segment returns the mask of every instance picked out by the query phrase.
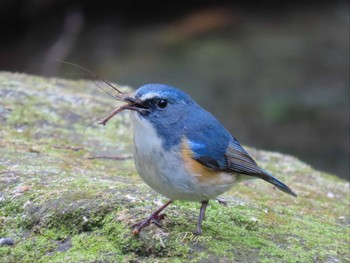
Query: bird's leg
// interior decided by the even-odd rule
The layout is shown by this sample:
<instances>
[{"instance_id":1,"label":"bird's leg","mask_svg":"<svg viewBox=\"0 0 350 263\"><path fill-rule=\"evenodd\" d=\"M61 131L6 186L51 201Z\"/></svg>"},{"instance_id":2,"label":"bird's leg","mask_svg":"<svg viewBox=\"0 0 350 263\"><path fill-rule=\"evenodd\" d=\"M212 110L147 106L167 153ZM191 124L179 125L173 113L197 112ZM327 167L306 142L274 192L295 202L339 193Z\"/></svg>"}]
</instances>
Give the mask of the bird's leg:
<instances>
[{"instance_id":1,"label":"bird's leg","mask_svg":"<svg viewBox=\"0 0 350 263\"><path fill-rule=\"evenodd\" d=\"M208 201L203 201L201 202L202 204L200 210L199 218L198 219L198 223L196 231L194 231L194 234L197 235L201 235L202 231L202 222L204 218L205 214L205 211L207 207L208 203Z\"/></svg>"},{"instance_id":2,"label":"bird's leg","mask_svg":"<svg viewBox=\"0 0 350 263\"><path fill-rule=\"evenodd\" d=\"M164 214L159 215L160 212L173 202L173 200L170 200L164 204L147 218L138 223L133 225L132 228L134 228L133 230L133 234L136 235L138 235L140 231L151 223L153 223L159 227L161 227L160 220L164 219Z\"/></svg>"}]
</instances>

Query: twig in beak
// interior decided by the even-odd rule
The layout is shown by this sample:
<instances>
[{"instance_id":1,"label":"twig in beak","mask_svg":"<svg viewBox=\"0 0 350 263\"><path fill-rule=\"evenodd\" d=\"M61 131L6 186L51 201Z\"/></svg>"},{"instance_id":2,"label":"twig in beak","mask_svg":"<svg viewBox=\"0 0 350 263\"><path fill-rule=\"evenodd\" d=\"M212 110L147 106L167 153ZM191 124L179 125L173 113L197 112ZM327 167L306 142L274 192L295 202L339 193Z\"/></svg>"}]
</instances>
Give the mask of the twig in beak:
<instances>
[{"instance_id":1,"label":"twig in beak","mask_svg":"<svg viewBox=\"0 0 350 263\"><path fill-rule=\"evenodd\" d=\"M112 117L126 109L127 109L127 107L131 105L127 104L125 105L115 109L109 114L103 118L103 119L98 122L98 124L104 125L105 127L105 125Z\"/></svg>"},{"instance_id":2,"label":"twig in beak","mask_svg":"<svg viewBox=\"0 0 350 263\"><path fill-rule=\"evenodd\" d=\"M108 115L98 122L98 124L106 125L107 122L114 116L120 112L126 109L131 109L130 106L133 106L133 101L126 93L121 91L110 83L98 75L91 71L81 66L74 63L57 59L57 61L58 61L65 64L73 66L82 70L89 74L95 78L100 80L106 84L115 91L118 93L115 95L111 94L111 93L101 86L94 80L92 80L93 83L104 92L113 98L120 101L127 102L129 103L114 110Z\"/></svg>"},{"instance_id":3,"label":"twig in beak","mask_svg":"<svg viewBox=\"0 0 350 263\"><path fill-rule=\"evenodd\" d=\"M93 77L98 80L100 80L106 84L115 91L118 93L116 95L112 95L112 94L102 87L94 80L91 81L99 88L107 94L112 97L120 101L124 101L124 98L127 97L127 94L126 94L115 87L112 84L93 72L77 64L70 62L57 59L57 61L65 64L73 66L82 70L89 74Z\"/></svg>"}]
</instances>

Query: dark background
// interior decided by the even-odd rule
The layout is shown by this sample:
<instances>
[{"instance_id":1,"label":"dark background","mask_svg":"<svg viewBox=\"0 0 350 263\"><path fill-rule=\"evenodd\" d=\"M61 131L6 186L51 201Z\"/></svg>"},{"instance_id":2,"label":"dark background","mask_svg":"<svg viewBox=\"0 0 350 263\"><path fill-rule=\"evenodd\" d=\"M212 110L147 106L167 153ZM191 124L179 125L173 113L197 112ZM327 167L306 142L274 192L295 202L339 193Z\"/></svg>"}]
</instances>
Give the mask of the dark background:
<instances>
[{"instance_id":1,"label":"dark background","mask_svg":"<svg viewBox=\"0 0 350 263\"><path fill-rule=\"evenodd\" d=\"M104 76L107 80L136 87L151 82L167 83L182 89L190 94L197 102L216 115L233 134L245 145L292 154L320 169L349 179L349 1L315 1L311 2L263 1L259 4L227 1L115 1L11 0L0 2L1 41L0 46L0 70L25 72L35 74L70 78L77 77L78 69L56 62L57 58L77 63Z\"/></svg>"}]
</instances>

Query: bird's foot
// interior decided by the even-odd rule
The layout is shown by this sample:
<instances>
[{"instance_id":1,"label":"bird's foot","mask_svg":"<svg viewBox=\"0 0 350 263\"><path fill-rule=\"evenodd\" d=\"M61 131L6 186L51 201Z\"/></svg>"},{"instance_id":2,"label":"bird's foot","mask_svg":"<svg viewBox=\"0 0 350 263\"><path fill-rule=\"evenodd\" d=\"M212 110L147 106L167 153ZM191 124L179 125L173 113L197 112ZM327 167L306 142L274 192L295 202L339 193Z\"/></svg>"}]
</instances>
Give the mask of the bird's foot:
<instances>
[{"instance_id":1,"label":"bird's foot","mask_svg":"<svg viewBox=\"0 0 350 263\"><path fill-rule=\"evenodd\" d=\"M197 226L197 229L192 232L194 235L198 236L202 234L202 230L201 226Z\"/></svg>"},{"instance_id":2,"label":"bird's foot","mask_svg":"<svg viewBox=\"0 0 350 263\"><path fill-rule=\"evenodd\" d=\"M160 222L161 220L165 218L166 215L164 214L157 214L153 213L152 215L138 223L137 223L132 226L134 235L138 235L141 231L144 228L152 223L161 228L162 226Z\"/></svg>"},{"instance_id":3,"label":"bird's foot","mask_svg":"<svg viewBox=\"0 0 350 263\"><path fill-rule=\"evenodd\" d=\"M132 226L134 235L138 235L143 228L147 226L151 223L153 223L159 227L163 227L162 226L159 221L165 218L165 214L161 214L159 213L174 201L170 200L164 204L157 210L146 219Z\"/></svg>"}]
</instances>

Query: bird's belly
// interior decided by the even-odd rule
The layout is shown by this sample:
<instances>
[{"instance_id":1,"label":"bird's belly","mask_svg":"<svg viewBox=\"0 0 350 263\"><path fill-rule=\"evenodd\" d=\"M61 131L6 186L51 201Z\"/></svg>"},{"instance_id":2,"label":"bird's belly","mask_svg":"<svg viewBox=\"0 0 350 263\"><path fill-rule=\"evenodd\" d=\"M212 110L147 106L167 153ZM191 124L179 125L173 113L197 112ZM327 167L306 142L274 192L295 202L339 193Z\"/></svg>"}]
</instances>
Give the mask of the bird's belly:
<instances>
[{"instance_id":1,"label":"bird's belly","mask_svg":"<svg viewBox=\"0 0 350 263\"><path fill-rule=\"evenodd\" d=\"M145 156L136 149L135 150L135 164L141 178L152 188L159 193L172 200L177 200L200 201L212 199L225 192L235 183L236 177L233 175L221 173L216 176L215 179L203 181L199 181L196 176L187 172L177 158L164 158L162 153L153 152L151 156L149 155Z\"/></svg>"},{"instance_id":2,"label":"bird's belly","mask_svg":"<svg viewBox=\"0 0 350 263\"><path fill-rule=\"evenodd\" d=\"M228 190L236 181L236 176L225 173L217 173L214 177L207 180L201 180L198 176L188 171L185 166L184 161L181 155L180 146L174 146L169 152L163 148L162 141L157 134L151 123L138 116L134 116L134 158L136 168L141 178L154 190L172 200L202 201L214 198Z\"/></svg>"}]
</instances>

